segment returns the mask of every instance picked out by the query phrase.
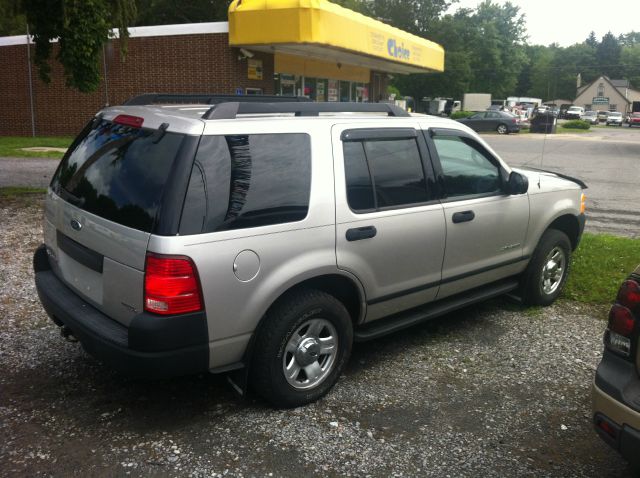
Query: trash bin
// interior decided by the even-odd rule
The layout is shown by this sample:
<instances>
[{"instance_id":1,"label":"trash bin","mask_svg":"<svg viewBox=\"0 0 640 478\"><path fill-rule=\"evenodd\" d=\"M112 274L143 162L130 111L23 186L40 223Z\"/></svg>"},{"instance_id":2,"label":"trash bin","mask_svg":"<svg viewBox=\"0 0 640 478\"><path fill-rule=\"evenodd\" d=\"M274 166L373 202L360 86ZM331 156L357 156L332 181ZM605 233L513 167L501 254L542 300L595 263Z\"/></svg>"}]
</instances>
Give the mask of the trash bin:
<instances>
[{"instance_id":1,"label":"trash bin","mask_svg":"<svg viewBox=\"0 0 640 478\"><path fill-rule=\"evenodd\" d=\"M530 122L530 132L533 133L556 134L557 120L555 115L550 111L536 113L531 119Z\"/></svg>"}]
</instances>

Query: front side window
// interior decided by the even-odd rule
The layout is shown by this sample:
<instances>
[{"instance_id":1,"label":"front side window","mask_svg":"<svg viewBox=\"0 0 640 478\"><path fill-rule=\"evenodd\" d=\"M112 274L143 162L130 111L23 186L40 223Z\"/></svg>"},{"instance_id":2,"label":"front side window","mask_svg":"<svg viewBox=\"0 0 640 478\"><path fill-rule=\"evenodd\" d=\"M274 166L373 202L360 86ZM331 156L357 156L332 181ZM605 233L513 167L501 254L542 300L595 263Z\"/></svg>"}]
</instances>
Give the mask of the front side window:
<instances>
[{"instance_id":1,"label":"front side window","mask_svg":"<svg viewBox=\"0 0 640 478\"><path fill-rule=\"evenodd\" d=\"M359 141L345 142L343 146L348 204L353 211L368 211L391 207L409 206L429 201L425 176L416 138L405 139L368 139Z\"/></svg>"},{"instance_id":2,"label":"front side window","mask_svg":"<svg viewBox=\"0 0 640 478\"><path fill-rule=\"evenodd\" d=\"M254 135L203 136L197 152L183 209L179 234L193 234L263 226L303 220L307 216L311 181L311 164L310 137L305 134L258 134Z\"/></svg>"},{"instance_id":3,"label":"front side window","mask_svg":"<svg viewBox=\"0 0 640 478\"><path fill-rule=\"evenodd\" d=\"M483 195L500 192L501 185L499 168L481 146L470 138L444 135L436 135L433 139L439 157L443 175L445 192L448 197L454 197L474 195Z\"/></svg>"}]
</instances>

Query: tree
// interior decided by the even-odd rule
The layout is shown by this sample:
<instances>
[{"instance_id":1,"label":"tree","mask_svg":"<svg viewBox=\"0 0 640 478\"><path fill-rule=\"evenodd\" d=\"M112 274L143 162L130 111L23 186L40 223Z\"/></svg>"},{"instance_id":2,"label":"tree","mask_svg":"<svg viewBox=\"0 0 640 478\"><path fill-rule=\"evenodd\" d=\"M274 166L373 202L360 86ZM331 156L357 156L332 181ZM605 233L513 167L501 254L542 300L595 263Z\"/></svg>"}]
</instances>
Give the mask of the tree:
<instances>
[{"instance_id":1,"label":"tree","mask_svg":"<svg viewBox=\"0 0 640 478\"><path fill-rule=\"evenodd\" d=\"M175 0L137 0L138 10L139 14L135 25L158 25L207 22L220 21L227 21L228 17L228 7L232 0L193 0L186 2Z\"/></svg>"},{"instance_id":2,"label":"tree","mask_svg":"<svg viewBox=\"0 0 640 478\"><path fill-rule=\"evenodd\" d=\"M50 66L48 62L51 58L52 48L51 40L58 39L59 45L58 61L62 64L67 85L83 92L89 92L97 89L101 79L99 63L103 45L109 40L111 27L116 26L119 31L121 54L126 55L128 32L127 27L133 24L136 16L136 5L134 0L24 0L23 8L35 43L35 55L34 60L43 81L50 82Z\"/></svg>"},{"instance_id":3,"label":"tree","mask_svg":"<svg viewBox=\"0 0 640 478\"><path fill-rule=\"evenodd\" d=\"M610 32L609 32L603 36L602 40L596 49L596 60L601 74L609 76L611 78L619 78L621 75L621 69L619 65L621 52L622 48L614 35Z\"/></svg>"},{"instance_id":4,"label":"tree","mask_svg":"<svg viewBox=\"0 0 640 478\"><path fill-rule=\"evenodd\" d=\"M594 49L598 47L599 43L597 39L594 31L591 31L588 37L585 41L584 43L588 46Z\"/></svg>"},{"instance_id":5,"label":"tree","mask_svg":"<svg viewBox=\"0 0 640 478\"><path fill-rule=\"evenodd\" d=\"M628 79L633 87L640 88L640 43L637 43L631 46L624 46L621 52L620 59L624 73L624 78Z\"/></svg>"},{"instance_id":6,"label":"tree","mask_svg":"<svg viewBox=\"0 0 640 478\"><path fill-rule=\"evenodd\" d=\"M640 44L640 32L633 31L626 34L622 34L618 37L618 41L621 46L632 46Z\"/></svg>"},{"instance_id":7,"label":"tree","mask_svg":"<svg viewBox=\"0 0 640 478\"><path fill-rule=\"evenodd\" d=\"M26 18L24 14L21 10L20 0L0 0L0 36L7 36L25 34L26 32Z\"/></svg>"}]
</instances>

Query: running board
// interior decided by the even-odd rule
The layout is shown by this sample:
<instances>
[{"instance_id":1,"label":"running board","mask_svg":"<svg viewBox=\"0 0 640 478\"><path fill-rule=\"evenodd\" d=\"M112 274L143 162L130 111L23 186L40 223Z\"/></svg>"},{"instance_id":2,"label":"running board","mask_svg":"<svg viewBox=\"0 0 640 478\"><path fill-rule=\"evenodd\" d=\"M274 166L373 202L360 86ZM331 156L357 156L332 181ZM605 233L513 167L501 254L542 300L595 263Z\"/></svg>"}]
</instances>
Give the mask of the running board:
<instances>
[{"instance_id":1,"label":"running board","mask_svg":"<svg viewBox=\"0 0 640 478\"><path fill-rule=\"evenodd\" d=\"M362 326L354 331L354 341L359 342L371 340L409 327L427 320L441 316L458 309L511 292L518 287L519 283L518 279L515 278L501 281L475 289L467 293L424 305L395 315L387 318L378 320Z\"/></svg>"}]
</instances>

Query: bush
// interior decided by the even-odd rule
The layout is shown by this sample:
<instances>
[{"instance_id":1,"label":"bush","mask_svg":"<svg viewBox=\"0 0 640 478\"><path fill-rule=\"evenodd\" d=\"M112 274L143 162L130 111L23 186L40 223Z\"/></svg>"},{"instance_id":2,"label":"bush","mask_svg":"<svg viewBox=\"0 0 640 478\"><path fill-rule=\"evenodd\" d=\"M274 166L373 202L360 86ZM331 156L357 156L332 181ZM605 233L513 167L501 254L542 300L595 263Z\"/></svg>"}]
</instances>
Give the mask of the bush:
<instances>
[{"instance_id":1,"label":"bush","mask_svg":"<svg viewBox=\"0 0 640 478\"><path fill-rule=\"evenodd\" d=\"M581 120L570 120L561 125L562 126L567 129L582 129L586 130L590 129L590 125L588 122Z\"/></svg>"},{"instance_id":2,"label":"bush","mask_svg":"<svg viewBox=\"0 0 640 478\"><path fill-rule=\"evenodd\" d=\"M466 111L457 111L451 114L451 119L456 119L465 118L470 116L474 114L474 112Z\"/></svg>"}]
</instances>

